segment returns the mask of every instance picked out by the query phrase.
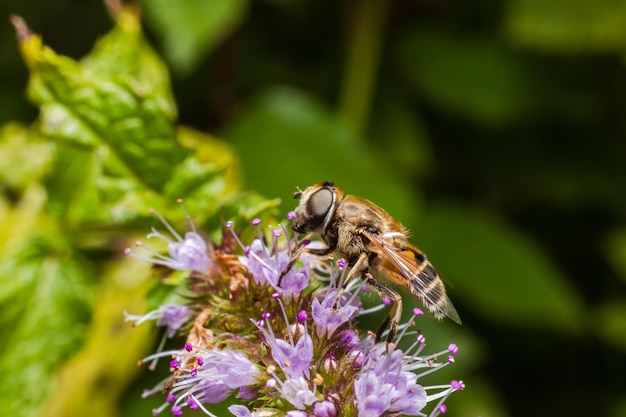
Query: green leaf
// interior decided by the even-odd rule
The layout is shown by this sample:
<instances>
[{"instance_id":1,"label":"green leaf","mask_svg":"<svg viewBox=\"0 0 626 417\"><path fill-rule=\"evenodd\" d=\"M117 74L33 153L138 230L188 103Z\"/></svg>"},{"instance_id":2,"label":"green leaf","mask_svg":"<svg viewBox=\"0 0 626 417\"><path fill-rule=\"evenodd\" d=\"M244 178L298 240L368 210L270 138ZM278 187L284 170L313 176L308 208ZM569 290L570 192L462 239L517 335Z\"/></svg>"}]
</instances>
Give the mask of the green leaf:
<instances>
[{"instance_id":1,"label":"green leaf","mask_svg":"<svg viewBox=\"0 0 626 417\"><path fill-rule=\"evenodd\" d=\"M626 230L618 230L613 232L608 236L606 246L606 254L609 261L622 279L626 282Z\"/></svg>"},{"instance_id":2,"label":"green leaf","mask_svg":"<svg viewBox=\"0 0 626 417\"><path fill-rule=\"evenodd\" d=\"M178 195L190 195L199 188L205 186L220 177L226 167L217 166L217 165L202 164L195 155L192 155L176 167L170 179L164 188L165 194L171 197ZM210 195L213 193L207 193Z\"/></svg>"},{"instance_id":3,"label":"green leaf","mask_svg":"<svg viewBox=\"0 0 626 417\"><path fill-rule=\"evenodd\" d=\"M226 197L240 188L239 162L238 157L230 146L214 137L192 129L181 127L178 131L178 141L188 149L193 150L193 154L189 157L172 172L172 176L164 188L165 193L168 198L177 198L184 194L186 201L200 200L206 211L207 204L212 206L209 210L219 207L221 203L218 197Z\"/></svg>"},{"instance_id":4,"label":"green leaf","mask_svg":"<svg viewBox=\"0 0 626 417\"><path fill-rule=\"evenodd\" d=\"M487 216L467 207L439 204L428 211L421 226L415 233L417 243L421 244L445 280L450 283L450 298L493 321L524 326L538 326L568 331L579 331L583 326L581 300L565 278L533 242L493 217Z\"/></svg>"},{"instance_id":5,"label":"green leaf","mask_svg":"<svg viewBox=\"0 0 626 417\"><path fill-rule=\"evenodd\" d=\"M606 302L597 309L594 313L593 327L597 334L608 343L621 350L626 352L626 300L620 299Z\"/></svg>"},{"instance_id":6,"label":"green leaf","mask_svg":"<svg viewBox=\"0 0 626 417\"><path fill-rule=\"evenodd\" d=\"M371 147L361 145L362 141L352 135L324 105L302 92L293 89L277 87L262 93L243 113L241 117L221 135L239 148L247 185L265 195L283 198L287 202L282 207L285 211L294 206L292 195L297 186L302 188L323 181L332 181L345 188L347 193L363 196L381 205L400 220L415 219L420 207L415 191L402 171L386 167Z\"/></svg>"},{"instance_id":7,"label":"green leaf","mask_svg":"<svg viewBox=\"0 0 626 417\"><path fill-rule=\"evenodd\" d=\"M177 130L177 142L189 151L189 156L179 164L171 167L170 176L159 194L138 187L136 183L125 177L119 170L113 174L97 179L102 201L107 202L107 207L117 221L128 220L140 213L146 213L147 206L156 208L171 221L180 220L184 212L172 203L182 197L187 210L200 224L208 218L215 215L232 197L241 187L239 159L233 148L224 142L205 133L180 126Z\"/></svg>"},{"instance_id":8,"label":"green leaf","mask_svg":"<svg viewBox=\"0 0 626 417\"><path fill-rule=\"evenodd\" d=\"M94 417L109 417L118 413L119 400L129 385L143 369L137 366L137 359L146 356L153 347L154 340L157 333L150 324L137 327L123 321L123 312L141 313L147 312L145 298L149 286L148 282L150 267L149 263L127 257L106 265L100 279L97 296L93 304L92 317L88 326L80 333L84 338L84 342L73 356L59 367L55 375L54 384L50 384L50 394L41 415L46 416L76 417L88 415Z\"/></svg>"},{"instance_id":9,"label":"green leaf","mask_svg":"<svg viewBox=\"0 0 626 417\"><path fill-rule=\"evenodd\" d=\"M0 389L8 400L0 403L0 415L28 415L41 406L52 385L52 378L59 364L79 347L83 339L88 315L88 303L93 293L82 263L72 256L57 235L44 235L38 234L26 239L22 245L9 247L0 260L0 309L4 312L0 318L0 328L3 335L0 345L0 370L3 376Z\"/></svg>"},{"instance_id":10,"label":"green leaf","mask_svg":"<svg viewBox=\"0 0 626 417\"><path fill-rule=\"evenodd\" d=\"M248 8L249 0L179 0L175 2L164 0L142 0L141 4L145 10L148 21L154 27L157 34L162 37L166 56L178 71L184 73L190 72L204 56L222 40L244 17Z\"/></svg>"},{"instance_id":11,"label":"green leaf","mask_svg":"<svg viewBox=\"0 0 626 417\"><path fill-rule=\"evenodd\" d=\"M116 26L96 43L92 51L79 62L86 69L106 78L124 80L133 85L135 89L148 92L158 103L158 108L172 120L176 119L176 106L171 89L169 70L165 64L143 37L139 19L132 9L122 9L115 13Z\"/></svg>"},{"instance_id":12,"label":"green leaf","mask_svg":"<svg viewBox=\"0 0 626 417\"><path fill-rule=\"evenodd\" d=\"M412 29L402 34L396 43L394 51L394 62L411 87L433 104L445 110L479 122L494 125L501 125L527 116L535 104L536 72L529 62L511 51L494 39L456 35L455 36L432 29Z\"/></svg>"},{"instance_id":13,"label":"green leaf","mask_svg":"<svg viewBox=\"0 0 626 417\"><path fill-rule=\"evenodd\" d=\"M50 194L49 199L48 212L64 220L67 226L74 225L87 221L107 220L111 217L106 207L101 204L98 188L98 177L101 171L102 162L95 151L87 151L69 148L58 148L54 168L46 182L47 188Z\"/></svg>"},{"instance_id":14,"label":"green leaf","mask_svg":"<svg viewBox=\"0 0 626 417\"><path fill-rule=\"evenodd\" d=\"M163 69L140 37L140 33L131 25L120 25L113 34L102 39L93 56L87 57L85 66L69 58L57 55L50 49L42 45L39 36L31 35L21 43L22 53L31 73L28 91L32 101L41 107L40 126L42 133L53 138L89 149L96 148L111 161L105 164L123 168L126 175L155 190L159 190L169 178L171 168L184 159L187 153L175 141L174 114L168 82ZM121 21L137 18L121 12ZM113 71L114 64L119 66L118 72ZM114 51L121 51L118 57ZM115 62L105 63L107 59Z\"/></svg>"},{"instance_id":15,"label":"green leaf","mask_svg":"<svg viewBox=\"0 0 626 417\"><path fill-rule=\"evenodd\" d=\"M54 148L53 144L43 141L34 130L16 123L10 123L0 128L0 183L17 190L23 190L33 183L41 180L50 168L54 153Z\"/></svg>"},{"instance_id":16,"label":"green leaf","mask_svg":"<svg viewBox=\"0 0 626 417\"><path fill-rule=\"evenodd\" d=\"M611 51L622 52L626 43L626 34L624 30L626 23L626 3L619 0L553 0L549 1L537 0L513 0L508 3L505 18L505 29L509 37L516 43L543 51L573 53L590 52L604 52Z\"/></svg>"}]
</instances>

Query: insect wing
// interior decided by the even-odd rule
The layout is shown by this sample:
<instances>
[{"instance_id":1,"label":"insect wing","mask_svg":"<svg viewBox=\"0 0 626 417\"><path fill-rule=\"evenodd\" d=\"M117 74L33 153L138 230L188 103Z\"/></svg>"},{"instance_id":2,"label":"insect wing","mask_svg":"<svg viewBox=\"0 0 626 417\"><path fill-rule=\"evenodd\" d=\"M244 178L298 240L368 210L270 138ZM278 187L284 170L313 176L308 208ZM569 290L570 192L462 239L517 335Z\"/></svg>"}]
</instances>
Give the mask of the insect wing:
<instances>
[{"instance_id":1,"label":"insect wing","mask_svg":"<svg viewBox=\"0 0 626 417\"><path fill-rule=\"evenodd\" d=\"M365 232L365 236L374 244L373 251L379 253L383 259L382 263L390 262L407 281L402 285L409 288L437 318L447 317L456 323L461 324L460 318L452 303L445 293L445 288L437 272L422 252L413 247L409 246L401 250L392 244L387 238L396 236L377 235Z\"/></svg>"}]
</instances>

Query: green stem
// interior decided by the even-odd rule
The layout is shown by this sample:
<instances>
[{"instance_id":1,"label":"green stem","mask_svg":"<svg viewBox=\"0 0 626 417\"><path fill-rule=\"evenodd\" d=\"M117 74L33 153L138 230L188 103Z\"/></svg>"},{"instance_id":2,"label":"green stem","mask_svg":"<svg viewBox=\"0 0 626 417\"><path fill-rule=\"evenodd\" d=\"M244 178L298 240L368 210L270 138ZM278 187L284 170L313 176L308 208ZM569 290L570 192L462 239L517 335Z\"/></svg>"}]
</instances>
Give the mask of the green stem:
<instances>
[{"instance_id":1,"label":"green stem","mask_svg":"<svg viewBox=\"0 0 626 417\"><path fill-rule=\"evenodd\" d=\"M378 64L389 0L356 0L353 24L348 45L348 55L345 70L343 87L340 100L339 113L347 126L356 134L361 134L366 127L370 108Z\"/></svg>"}]
</instances>

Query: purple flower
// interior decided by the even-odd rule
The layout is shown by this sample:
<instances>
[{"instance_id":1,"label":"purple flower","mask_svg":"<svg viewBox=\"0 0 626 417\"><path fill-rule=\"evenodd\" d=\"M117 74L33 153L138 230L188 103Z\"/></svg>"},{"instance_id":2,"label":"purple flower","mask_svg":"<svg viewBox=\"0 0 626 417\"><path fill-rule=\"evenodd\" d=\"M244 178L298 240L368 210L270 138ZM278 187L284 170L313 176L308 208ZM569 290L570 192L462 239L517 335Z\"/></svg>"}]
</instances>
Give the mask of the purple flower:
<instances>
[{"instance_id":1,"label":"purple flower","mask_svg":"<svg viewBox=\"0 0 626 417\"><path fill-rule=\"evenodd\" d=\"M247 252L245 256L240 257L241 263L248 268L256 282L262 284L269 284L277 290L290 295L295 295L300 293L308 286L310 272L308 264L301 268L293 267L282 279L280 288L277 286L279 278L282 273L286 268L291 258L285 249L274 253L259 239L255 239ZM274 234L272 239L276 240L277 238Z\"/></svg>"},{"instance_id":2,"label":"purple flower","mask_svg":"<svg viewBox=\"0 0 626 417\"><path fill-rule=\"evenodd\" d=\"M248 408L242 405L232 405L228 407L228 409L234 416L239 417L253 417L253 415Z\"/></svg>"},{"instance_id":3,"label":"purple flower","mask_svg":"<svg viewBox=\"0 0 626 417\"><path fill-rule=\"evenodd\" d=\"M358 347L360 342L357 332L353 329L346 329L339 332L338 338L340 343L345 346L346 350L350 350L354 349Z\"/></svg>"},{"instance_id":4,"label":"purple flower","mask_svg":"<svg viewBox=\"0 0 626 417\"><path fill-rule=\"evenodd\" d=\"M354 388L357 405L359 413L359 417L378 417L388 410L391 404L391 399L390 394L391 386L382 382L376 374L372 372L366 372L354 381Z\"/></svg>"},{"instance_id":5,"label":"purple flower","mask_svg":"<svg viewBox=\"0 0 626 417\"><path fill-rule=\"evenodd\" d=\"M259 392L257 389L253 389L248 386L241 386L238 393L237 397L248 401L255 399L259 394Z\"/></svg>"},{"instance_id":6,"label":"purple flower","mask_svg":"<svg viewBox=\"0 0 626 417\"><path fill-rule=\"evenodd\" d=\"M181 328L184 324L188 322L191 316L191 310L188 306L172 305L160 306L158 310L163 313L157 322L157 326L163 327L167 327L167 337L172 338L175 334L177 330Z\"/></svg>"},{"instance_id":7,"label":"purple flower","mask_svg":"<svg viewBox=\"0 0 626 417\"><path fill-rule=\"evenodd\" d=\"M167 337L171 338L175 335L177 330L187 323L191 317L192 310L187 306L173 305L165 305L142 316L138 315L132 315L125 312L124 311L125 321L134 321L135 326L140 324L148 320L157 320L157 326L163 327L167 327Z\"/></svg>"},{"instance_id":8,"label":"purple flower","mask_svg":"<svg viewBox=\"0 0 626 417\"><path fill-rule=\"evenodd\" d=\"M189 365L185 366L181 365L180 369L186 371L179 374L174 385L173 393L184 390L185 393L192 393L200 400L205 403L219 403L226 399L234 389L256 384L261 373L258 367L254 364L242 353L229 350L202 350L196 354L182 354L184 358L202 358L202 366ZM197 360L191 364L200 362Z\"/></svg>"},{"instance_id":9,"label":"purple flower","mask_svg":"<svg viewBox=\"0 0 626 417\"><path fill-rule=\"evenodd\" d=\"M193 384L193 392L203 403L214 404L220 403L228 398L231 392L231 390L221 381L211 378L207 378L198 381Z\"/></svg>"},{"instance_id":10,"label":"purple flower","mask_svg":"<svg viewBox=\"0 0 626 417\"><path fill-rule=\"evenodd\" d=\"M310 375L310 367L313 356L313 345L311 337L307 334L303 334L294 345L282 339L276 339L268 341L272 349L271 353L274 360L288 377L293 378L303 376L308 378Z\"/></svg>"},{"instance_id":11,"label":"purple flower","mask_svg":"<svg viewBox=\"0 0 626 417\"><path fill-rule=\"evenodd\" d=\"M338 327L352 319L358 315L360 308L360 304L358 298L354 298L352 304L345 302L339 306L335 312L332 308L339 290L327 288L321 301L317 298L312 301L311 312L316 329L316 333L318 337L323 337L330 338ZM348 296L344 295L342 301Z\"/></svg>"},{"instance_id":12,"label":"purple flower","mask_svg":"<svg viewBox=\"0 0 626 417\"><path fill-rule=\"evenodd\" d=\"M209 267L212 263L207 254L207 247L206 243L199 234L192 232L187 232L183 240L175 241L169 241L168 246L168 251L172 259L165 264L173 270L192 270L204 273L209 273ZM168 239L163 235L155 231L147 237L156 236Z\"/></svg>"},{"instance_id":13,"label":"purple flower","mask_svg":"<svg viewBox=\"0 0 626 417\"><path fill-rule=\"evenodd\" d=\"M143 247L142 242L137 242L136 246L142 247L152 255L152 257L145 257L135 253L128 249L125 250L125 254L141 259L147 260L155 264L163 265L174 270L184 271L189 270L207 274L216 267L214 262L209 256L209 250L207 244L199 234L195 231L195 227L189 218L193 231L187 232L183 239L175 230L157 211L151 210L151 214L155 214L175 239L172 239L153 228L151 233L147 234L148 239L155 237L164 240L168 243L168 247L169 257L163 255L148 248Z\"/></svg>"},{"instance_id":14,"label":"purple flower","mask_svg":"<svg viewBox=\"0 0 626 417\"><path fill-rule=\"evenodd\" d=\"M390 408L390 412L397 412L406 415L418 415L425 406L427 402L426 389L417 383L417 376L411 372L402 372L395 377L388 378L394 387L392 394L392 404Z\"/></svg>"},{"instance_id":15,"label":"purple flower","mask_svg":"<svg viewBox=\"0 0 626 417\"><path fill-rule=\"evenodd\" d=\"M172 360L171 365L176 368L174 375L170 381L171 389L164 404L153 412L157 415L167 404L175 403L173 410L179 412L180 406L185 405L191 408L206 411L202 404L220 403L225 400L236 390L258 384L258 379L261 373L257 365L253 364L243 353L229 350L205 349L194 346L192 352L185 348L177 351L160 352L144 360L150 360L157 356L165 357L175 355L176 359ZM161 390L162 384L151 391L145 392L144 396L153 394L157 390Z\"/></svg>"},{"instance_id":16,"label":"purple flower","mask_svg":"<svg viewBox=\"0 0 626 417\"><path fill-rule=\"evenodd\" d=\"M317 417L337 417L337 411L335 406L332 402L326 401L316 402L313 406L313 414Z\"/></svg>"},{"instance_id":17,"label":"purple flower","mask_svg":"<svg viewBox=\"0 0 626 417\"><path fill-rule=\"evenodd\" d=\"M280 389L282 396L298 410L305 410L306 406L310 406L317 400L315 392L311 389L307 380L301 376L300 377L292 378L285 381Z\"/></svg>"},{"instance_id":18,"label":"purple flower","mask_svg":"<svg viewBox=\"0 0 626 417\"><path fill-rule=\"evenodd\" d=\"M242 353L229 350L223 351L211 350L203 354L204 361L204 365L200 367L200 371L213 368L216 370L218 377L222 379L224 383L228 388L233 389L255 384L260 373L258 367L254 364Z\"/></svg>"},{"instance_id":19,"label":"purple flower","mask_svg":"<svg viewBox=\"0 0 626 417\"><path fill-rule=\"evenodd\" d=\"M293 410L288 412L287 412L286 416L289 417L310 417L309 413L305 412L306 411Z\"/></svg>"},{"instance_id":20,"label":"purple flower","mask_svg":"<svg viewBox=\"0 0 626 417\"><path fill-rule=\"evenodd\" d=\"M247 407L240 405L232 405L227 408L234 416L239 417L277 417L283 414L277 410L270 410L264 409L257 411L251 412ZM290 415L289 413L286 415Z\"/></svg>"},{"instance_id":21,"label":"purple flower","mask_svg":"<svg viewBox=\"0 0 626 417\"><path fill-rule=\"evenodd\" d=\"M418 415L427 403L427 397L424 388L417 383L417 375L405 368L404 352L400 350L387 351L386 343L380 343L375 345L366 353L361 374L355 381L355 393L360 416L380 416L387 411L407 415Z\"/></svg>"},{"instance_id":22,"label":"purple flower","mask_svg":"<svg viewBox=\"0 0 626 417\"><path fill-rule=\"evenodd\" d=\"M171 259L157 258L156 263L178 269L183 267L206 272L190 276L188 306L166 305L143 316L126 315L126 319L138 324L151 319L167 329L158 352L145 358L155 364L157 359L167 359L172 372L170 377L145 392L144 396L165 392L165 401L152 412L156 415L169 408L173 415L180 416L185 406L215 417L204 405L226 401L240 402L227 408L236 417L336 417L349 414L361 417L389 417L403 415L427 416L422 411L429 402L431 406L429 417L435 417L446 410L444 403L449 394L465 387L463 381L452 381L448 384L427 386L418 383L422 377L454 363L459 348L453 343L447 349L428 355L422 354L427 339L413 328L414 319L422 313L417 308L409 321L399 326L393 344L377 343L370 332L356 330L354 325L359 316L385 308L384 303L364 311L359 298L364 285L348 285L334 309L340 285L351 269L345 261L335 262L303 255L296 266L283 276L281 286L276 285L296 249L306 244L288 239L284 248L279 244L287 233L286 228L265 234L259 229L259 235L268 237L255 239L250 246L243 246L229 221L223 229L228 234L220 245L206 245L194 230L181 239L166 225L177 241L169 241ZM166 337L174 337L182 329L190 330L181 349L162 351ZM403 350L395 349L401 340L411 335L414 339L410 347ZM243 255L233 254L233 237L243 249ZM321 282L329 282L325 288L317 289ZM150 235L165 238L156 231ZM259 220L252 223L258 229Z\"/></svg>"}]
</instances>

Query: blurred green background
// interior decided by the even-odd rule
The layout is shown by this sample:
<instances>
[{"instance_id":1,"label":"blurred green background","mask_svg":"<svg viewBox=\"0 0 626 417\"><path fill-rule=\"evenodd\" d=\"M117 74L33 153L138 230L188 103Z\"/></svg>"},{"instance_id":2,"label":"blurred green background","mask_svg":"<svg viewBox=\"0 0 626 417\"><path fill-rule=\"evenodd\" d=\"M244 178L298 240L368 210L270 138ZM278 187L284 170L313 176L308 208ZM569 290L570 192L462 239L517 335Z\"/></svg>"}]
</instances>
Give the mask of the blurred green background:
<instances>
[{"instance_id":1,"label":"blurred green background","mask_svg":"<svg viewBox=\"0 0 626 417\"><path fill-rule=\"evenodd\" d=\"M626 1L614 0L393 0L142 0L139 13L95 0L10 0L1 2L0 203L0 415L145 416L161 399L139 399L140 391L160 379L135 363L153 349L157 334L149 325L133 329L122 321L122 310L140 314L150 308L149 265L119 256L124 248L155 224L147 209L155 206L177 225L185 224L173 200L182 196L195 221L209 234L215 233L221 215L242 221L258 216L282 218L293 205L293 189L328 179L381 205L413 231L413 242L424 249L449 284L450 295L465 324L421 322L433 351L454 340L462 349L448 377L466 380L467 389L449 399L449 416L626 416L626 55ZM9 15L19 14L52 50L44 50L27 35L19 47Z\"/></svg>"}]
</instances>

